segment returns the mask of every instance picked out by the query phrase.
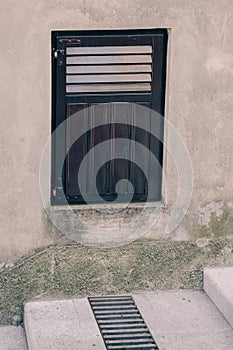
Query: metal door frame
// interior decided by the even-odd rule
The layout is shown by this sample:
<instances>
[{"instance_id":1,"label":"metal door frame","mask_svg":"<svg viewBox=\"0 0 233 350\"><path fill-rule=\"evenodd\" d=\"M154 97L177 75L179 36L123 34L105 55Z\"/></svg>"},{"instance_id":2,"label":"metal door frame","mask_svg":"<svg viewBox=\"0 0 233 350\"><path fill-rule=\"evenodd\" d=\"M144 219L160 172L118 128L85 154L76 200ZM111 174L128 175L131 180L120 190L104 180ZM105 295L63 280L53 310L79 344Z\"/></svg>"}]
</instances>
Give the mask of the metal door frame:
<instances>
[{"instance_id":1,"label":"metal door frame","mask_svg":"<svg viewBox=\"0 0 233 350\"><path fill-rule=\"evenodd\" d=\"M120 30L76 31L52 31L52 46L51 50L52 70L52 126L51 124L52 133L66 118L66 104L71 103L83 103L130 102L134 103L139 102L150 102L153 110L164 116L165 100L166 70L167 41L168 37L166 29L143 29L141 30ZM148 38L153 37L154 47L159 48L157 51L154 51L152 65L152 72L156 72L156 79L152 79L152 94L143 94L133 93L108 95L104 94L93 94L86 96L76 94L72 96L67 96L64 89L65 83L65 54L66 46L75 46L79 44L80 39L87 45L95 42L96 38L103 41L103 45L105 39L110 37L115 39L123 37L126 42L130 43L134 37L139 38L140 44L144 45L148 42ZM66 135L63 134L64 141L53 139L52 143L51 180L51 205L65 205L64 200L61 200L59 194L63 185L61 175L58 171L57 162L56 160L59 153L65 154L65 139ZM160 142L160 151L161 157L160 162L163 163L163 146ZM70 197L66 200L71 204L79 203ZM162 178L161 176L160 187L160 193L162 189ZM65 176L65 170L64 168L63 179Z\"/></svg>"}]
</instances>

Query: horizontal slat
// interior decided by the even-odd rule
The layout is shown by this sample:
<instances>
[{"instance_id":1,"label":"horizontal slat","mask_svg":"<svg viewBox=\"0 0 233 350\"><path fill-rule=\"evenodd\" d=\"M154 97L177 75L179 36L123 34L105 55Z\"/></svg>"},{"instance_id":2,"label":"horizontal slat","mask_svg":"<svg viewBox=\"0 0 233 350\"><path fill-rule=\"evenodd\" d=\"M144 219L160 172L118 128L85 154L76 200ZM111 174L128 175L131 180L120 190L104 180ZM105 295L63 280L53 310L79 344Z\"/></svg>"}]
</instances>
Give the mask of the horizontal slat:
<instances>
[{"instance_id":1,"label":"horizontal slat","mask_svg":"<svg viewBox=\"0 0 233 350\"><path fill-rule=\"evenodd\" d=\"M106 300L96 301L92 302L92 305L106 305L104 304L109 305L115 305L113 304L120 305L133 305L131 300L126 300L128 299L122 300L118 300L114 299L116 300L104 299Z\"/></svg>"},{"instance_id":2,"label":"horizontal slat","mask_svg":"<svg viewBox=\"0 0 233 350\"><path fill-rule=\"evenodd\" d=\"M136 308L137 307L133 304L126 300L127 301L112 301L114 302L108 301L99 303L95 302L93 302L93 307L96 308L96 307L101 308L99 307L105 308L105 307L109 309L109 308L113 308L117 307L118 308L132 308L132 307Z\"/></svg>"},{"instance_id":3,"label":"horizontal slat","mask_svg":"<svg viewBox=\"0 0 233 350\"><path fill-rule=\"evenodd\" d=\"M135 328L131 328L127 326L127 328L119 329L103 329L102 332L105 335L109 335L120 334L118 335L125 334L131 334L129 335L138 334L144 334L144 333L148 334L149 332L144 324L144 328L137 327Z\"/></svg>"},{"instance_id":4,"label":"horizontal slat","mask_svg":"<svg viewBox=\"0 0 233 350\"><path fill-rule=\"evenodd\" d=\"M107 334L103 333L104 337L104 339L108 340L115 339L113 340L122 339L148 339L148 337L151 341L151 336L149 332L148 333L144 332L145 333L132 333L126 334L128 333L120 334L111 333L113 334Z\"/></svg>"},{"instance_id":5,"label":"horizontal slat","mask_svg":"<svg viewBox=\"0 0 233 350\"><path fill-rule=\"evenodd\" d=\"M76 64L74 65L83 64L93 65L100 64L116 64L133 63L131 64L140 63L151 63L152 61L151 55L117 55L113 56L109 55L111 56L71 56L66 58L66 63L69 64Z\"/></svg>"},{"instance_id":6,"label":"horizontal slat","mask_svg":"<svg viewBox=\"0 0 233 350\"><path fill-rule=\"evenodd\" d=\"M98 323L101 324L118 324L116 323L123 324L128 324L126 323L133 324L140 323L141 325L141 321L142 322L140 317L138 316L134 318L128 318L130 317L126 318L118 319L111 320L113 319L107 320L109 319L104 320L106 319L101 319L99 320L98 318Z\"/></svg>"},{"instance_id":7,"label":"horizontal slat","mask_svg":"<svg viewBox=\"0 0 233 350\"><path fill-rule=\"evenodd\" d=\"M94 310L96 315L100 315L101 317L101 315L116 314L120 314L124 313L125 314L132 314L136 312L137 311L136 307L135 309L127 310L123 309L119 310L120 309L116 310L112 310L112 309L105 311L100 310L100 311L95 309L94 307L93 310Z\"/></svg>"},{"instance_id":8,"label":"horizontal slat","mask_svg":"<svg viewBox=\"0 0 233 350\"><path fill-rule=\"evenodd\" d=\"M66 92L69 93L80 93L101 92L132 92L147 91L151 91L151 85L148 83L140 83L130 84L124 83L126 84L91 84L83 85L85 84L75 85L67 85L66 88Z\"/></svg>"},{"instance_id":9,"label":"horizontal slat","mask_svg":"<svg viewBox=\"0 0 233 350\"><path fill-rule=\"evenodd\" d=\"M153 346L153 340L151 340L151 337L144 339L145 338L137 339L138 338L130 339L122 339L106 340L106 344L116 345L135 344L152 344Z\"/></svg>"},{"instance_id":10,"label":"horizontal slat","mask_svg":"<svg viewBox=\"0 0 233 350\"><path fill-rule=\"evenodd\" d=\"M132 307L123 308L117 307L119 308L115 307L110 307L106 308L100 307L93 307L93 309L97 315L98 314L110 312L116 313L119 312L131 312L131 313L135 311L136 310L138 309L136 308L132 306Z\"/></svg>"},{"instance_id":11,"label":"horizontal slat","mask_svg":"<svg viewBox=\"0 0 233 350\"><path fill-rule=\"evenodd\" d=\"M110 345L108 346L108 350L125 350L129 349L134 350L147 350L145 349L152 350L156 350L158 349L156 345L152 344L146 344L140 345L142 344L136 344L132 345L132 344L130 345Z\"/></svg>"},{"instance_id":12,"label":"horizontal slat","mask_svg":"<svg viewBox=\"0 0 233 350\"><path fill-rule=\"evenodd\" d=\"M151 82L151 75L149 74L116 74L112 75L68 75L66 78L66 82L69 83L101 83L122 82Z\"/></svg>"},{"instance_id":13,"label":"horizontal slat","mask_svg":"<svg viewBox=\"0 0 233 350\"><path fill-rule=\"evenodd\" d=\"M132 310L137 308L134 305L125 303L123 304L125 305L120 305L116 303L112 304L108 303L109 304L105 303L103 304L97 304L93 305L93 309L96 311L97 310L110 310L108 311L113 310Z\"/></svg>"},{"instance_id":14,"label":"horizontal slat","mask_svg":"<svg viewBox=\"0 0 233 350\"><path fill-rule=\"evenodd\" d=\"M119 330L119 331L123 329L137 329L141 328L140 329L144 327L146 330L146 327L144 322L142 319L141 323L133 324L126 324L128 325L122 324L123 325L119 324L115 324L109 325L105 324L103 325L99 325L100 328L104 328L106 330L111 330L116 329L114 330Z\"/></svg>"},{"instance_id":15,"label":"horizontal slat","mask_svg":"<svg viewBox=\"0 0 233 350\"><path fill-rule=\"evenodd\" d=\"M126 301L131 303L132 305L132 297L130 296L106 296L108 297L102 296L104 297L90 297L89 299L92 304L96 302L100 303L104 302L121 301Z\"/></svg>"},{"instance_id":16,"label":"horizontal slat","mask_svg":"<svg viewBox=\"0 0 233 350\"><path fill-rule=\"evenodd\" d=\"M142 73L147 72L152 72L152 68L150 64L145 65L108 65L80 66L67 66L66 69L66 73L69 74L86 74L105 73L134 73L138 72Z\"/></svg>"},{"instance_id":17,"label":"horizontal slat","mask_svg":"<svg viewBox=\"0 0 233 350\"><path fill-rule=\"evenodd\" d=\"M139 312L135 312L132 314L127 314L129 313L125 314L121 313L122 314L116 314L100 315L96 314L96 318L99 320L116 319L121 319L123 320L124 318L131 319L131 318L138 319L139 316L140 318L140 316Z\"/></svg>"},{"instance_id":18,"label":"horizontal slat","mask_svg":"<svg viewBox=\"0 0 233 350\"><path fill-rule=\"evenodd\" d=\"M147 45L143 45L139 46L140 45L136 46L109 46L89 47L67 47L66 51L67 55L89 55L96 54L94 55L103 54L127 54L131 53L136 54L140 53L144 54L148 54L152 53L152 47Z\"/></svg>"}]
</instances>

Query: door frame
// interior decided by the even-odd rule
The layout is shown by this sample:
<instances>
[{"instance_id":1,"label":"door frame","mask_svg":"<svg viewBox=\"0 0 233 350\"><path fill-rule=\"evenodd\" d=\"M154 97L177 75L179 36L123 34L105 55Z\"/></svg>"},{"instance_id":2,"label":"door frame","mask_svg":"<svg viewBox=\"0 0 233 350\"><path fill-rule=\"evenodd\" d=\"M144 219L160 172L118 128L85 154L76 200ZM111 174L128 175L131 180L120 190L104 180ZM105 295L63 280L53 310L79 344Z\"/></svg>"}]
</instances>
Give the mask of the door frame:
<instances>
[{"instance_id":1,"label":"door frame","mask_svg":"<svg viewBox=\"0 0 233 350\"><path fill-rule=\"evenodd\" d=\"M68 40L81 37L83 38L111 36L116 37L122 36L126 37L139 36L143 37L150 36L157 38L162 38L160 58L163 62L159 61L161 73L160 80L155 80L152 86L152 96L156 96L156 98L151 98L152 109L164 116L165 106L166 72L166 65L167 49L168 35L166 29L142 29L140 30L121 30L75 31L52 31L52 46L51 50L52 66L52 122L51 129L53 133L56 129L66 118L66 106L69 102L76 101L76 97L72 96L66 98L64 94L65 78L65 66L64 61L65 57L64 53ZM57 158L59 154L65 154L65 139L66 135L64 133L64 143L54 137L52 143L51 176L51 205L62 205L67 204L59 195L59 191L62 191L62 178L65 177L65 168L61 178L57 164ZM104 96L105 102L139 102L139 98L137 95L132 95L130 101L127 94L118 95L112 96ZM99 94L90 96L82 96L81 103L85 101L90 102L91 97L93 103L103 103L103 95ZM140 102L148 102L148 97L141 95ZM156 68L156 57L153 57L153 72ZM68 199L68 204L79 204L74 200ZM161 165L163 162L163 147L161 144ZM162 176L160 186L162 195ZM58 57L55 56L58 52Z\"/></svg>"}]
</instances>

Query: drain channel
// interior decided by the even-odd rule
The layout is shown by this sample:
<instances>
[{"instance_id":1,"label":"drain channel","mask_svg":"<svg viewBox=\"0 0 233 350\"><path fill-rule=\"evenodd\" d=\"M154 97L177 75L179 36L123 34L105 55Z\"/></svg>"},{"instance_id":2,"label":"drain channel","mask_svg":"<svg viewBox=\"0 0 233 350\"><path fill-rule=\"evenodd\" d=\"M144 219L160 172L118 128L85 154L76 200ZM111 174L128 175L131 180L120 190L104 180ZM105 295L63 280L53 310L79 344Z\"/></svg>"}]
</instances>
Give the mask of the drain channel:
<instances>
[{"instance_id":1,"label":"drain channel","mask_svg":"<svg viewBox=\"0 0 233 350\"><path fill-rule=\"evenodd\" d=\"M89 301L98 325L106 346L106 350L158 350L158 347L155 342L140 313L132 297L133 296L112 296L108 297L90 297Z\"/></svg>"}]
</instances>

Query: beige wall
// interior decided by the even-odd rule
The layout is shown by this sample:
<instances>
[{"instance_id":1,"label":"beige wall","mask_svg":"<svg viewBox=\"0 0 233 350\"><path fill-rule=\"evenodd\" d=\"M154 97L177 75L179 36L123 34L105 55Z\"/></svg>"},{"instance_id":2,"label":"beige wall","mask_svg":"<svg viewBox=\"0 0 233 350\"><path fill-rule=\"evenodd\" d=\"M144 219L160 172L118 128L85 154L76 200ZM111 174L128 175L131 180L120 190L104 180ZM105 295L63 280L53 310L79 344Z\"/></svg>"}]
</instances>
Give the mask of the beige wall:
<instances>
[{"instance_id":1,"label":"beige wall","mask_svg":"<svg viewBox=\"0 0 233 350\"><path fill-rule=\"evenodd\" d=\"M169 33L168 72L166 110L166 118L174 124L185 142L191 155L194 174L194 188L191 204L185 219L178 229L168 237L179 239L185 239L232 234L233 182L232 169L233 131L233 93L232 84L233 62L232 30L233 24L233 4L231 0L220 1L154 0L118 0L34 1L10 1L1 3L0 20L1 54L0 59L1 78L0 95L1 117L1 154L0 249L0 261L12 261L36 248L44 247L62 239L47 222L41 203L38 178L41 155L50 134L51 107L50 78L50 41L51 29L84 29L171 28ZM164 223L169 215L169 209L175 201L177 189L177 182L175 168L169 156L165 156L165 172L168 189L165 201L168 205L157 229L151 233L151 237L164 237Z\"/></svg>"}]
</instances>

